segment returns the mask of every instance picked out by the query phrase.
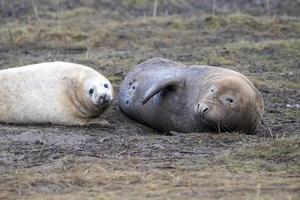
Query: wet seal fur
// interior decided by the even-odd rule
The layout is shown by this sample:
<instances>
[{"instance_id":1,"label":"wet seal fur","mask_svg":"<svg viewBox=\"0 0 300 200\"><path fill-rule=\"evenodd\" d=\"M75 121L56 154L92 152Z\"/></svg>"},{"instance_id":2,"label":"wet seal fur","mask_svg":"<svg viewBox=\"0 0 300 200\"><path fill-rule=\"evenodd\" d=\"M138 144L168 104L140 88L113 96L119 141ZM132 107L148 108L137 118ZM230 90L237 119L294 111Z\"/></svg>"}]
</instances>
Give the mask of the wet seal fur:
<instances>
[{"instance_id":1,"label":"wet seal fur","mask_svg":"<svg viewBox=\"0 0 300 200\"><path fill-rule=\"evenodd\" d=\"M110 82L102 75L93 69L82 65L64 62L49 62L1 70L0 73L0 122L4 123L25 124L42 124L77 125L100 124L106 126L107 122L95 119L110 105L113 99L113 88Z\"/></svg>"},{"instance_id":2,"label":"wet seal fur","mask_svg":"<svg viewBox=\"0 0 300 200\"><path fill-rule=\"evenodd\" d=\"M182 64L165 59L159 58L152 58L136 66L133 70L129 72L121 86L119 96L119 107L129 117L150 126L159 131L201 132L210 131L218 132L223 131L240 131L248 133L254 133L261 120L264 110L264 104L262 96L252 83L243 75L235 71L219 67L195 65L187 67Z\"/></svg>"}]
</instances>

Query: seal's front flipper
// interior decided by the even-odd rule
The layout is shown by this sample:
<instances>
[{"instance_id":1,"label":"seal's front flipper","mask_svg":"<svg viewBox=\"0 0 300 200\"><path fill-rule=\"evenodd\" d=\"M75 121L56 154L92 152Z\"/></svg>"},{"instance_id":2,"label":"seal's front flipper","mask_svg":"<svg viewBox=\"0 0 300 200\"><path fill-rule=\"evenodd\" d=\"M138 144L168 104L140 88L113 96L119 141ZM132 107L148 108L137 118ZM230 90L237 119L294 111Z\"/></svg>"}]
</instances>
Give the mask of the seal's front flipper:
<instances>
[{"instance_id":1,"label":"seal's front flipper","mask_svg":"<svg viewBox=\"0 0 300 200\"><path fill-rule=\"evenodd\" d=\"M161 91L167 88L172 87L180 87L185 82L185 78L184 74L179 74L181 75L171 75L167 77L163 77L160 79L154 82L154 84L148 89L146 91L142 98L142 103L143 105L147 103L150 99Z\"/></svg>"}]
</instances>

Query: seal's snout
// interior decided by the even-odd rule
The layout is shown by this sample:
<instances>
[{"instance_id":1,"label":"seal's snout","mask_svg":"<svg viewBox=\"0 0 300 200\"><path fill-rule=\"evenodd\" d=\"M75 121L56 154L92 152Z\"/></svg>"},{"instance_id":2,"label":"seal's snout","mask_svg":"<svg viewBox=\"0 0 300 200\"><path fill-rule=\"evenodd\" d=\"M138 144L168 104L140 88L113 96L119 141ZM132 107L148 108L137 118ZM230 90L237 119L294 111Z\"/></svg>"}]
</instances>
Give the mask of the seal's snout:
<instances>
[{"instance_id":1,"label":"seal's snout","mask_svg":"<svg viewBox=\"0 0 300 200\"><path fill-rule=\"evenodd\" d=\"M98 105L104 105L108 104L112 101L112 97L111 99L110 95L105 94L101 94L98 99Z\"/></svg>"},{"instance_id":2,"label":"seal's snout","mask_svg":"<svg viewBox=\"0 0 300 200\"><path fill-rule=\"evenodd\" d=\"M101 98L103 102L108 102L108 99L107 94L104 94L100 96L100 100Z\"/></svg>"},{"instance_id":3,"label":"seal's snout","mask_svg":"<svg viewBox=\"0 0 300 200\"><path fill-rule=\"evenodd\" d=\"M203 103L199 103L198 102L197 107L196 109L199 114L203 116L207 114L209 112L209 108L208 108L207 104Z\"/></svg>"}]
</instances>

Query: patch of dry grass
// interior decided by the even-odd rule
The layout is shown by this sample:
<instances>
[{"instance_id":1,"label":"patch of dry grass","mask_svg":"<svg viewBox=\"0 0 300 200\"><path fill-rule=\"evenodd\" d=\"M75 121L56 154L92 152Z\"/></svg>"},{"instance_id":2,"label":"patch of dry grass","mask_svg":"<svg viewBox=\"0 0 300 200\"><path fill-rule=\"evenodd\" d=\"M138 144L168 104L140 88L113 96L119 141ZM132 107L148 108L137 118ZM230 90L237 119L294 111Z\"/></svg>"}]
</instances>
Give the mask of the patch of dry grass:
<instances>
[{"instance_id":1,"label":"patch of dry grass","mask_svg":"<svg viewBox=\"0 0 300 200\"><path fill-rule=\"evenodd\" d=\"M124 160L112 160L92 161L86 162L86 159L81 159L67 158L56 163L56 167L49 170L33 169L28 169L12 172L3 176L1 187L5 191L5 196L10 196L12 199L21 196L25 199L98 199L141 199L145 198L158 199L163 199L166 197L173 199L180 199L184 198L195 199L203 198L204 199L218 198L229 199L296 199L298 194L297 190L300 186L299 174L292 177L288 174L284 172L276 173L268 172L264 172L245 174L230 172L225 168L218 166L211 166L209 169L198 171L189 170L178 167L171 169L157 169L145 170L145 166L150 165L146 162L138 159Z\"/></svg>"},{"instance_id":2,"label":"patch of dry grass","mask_svg":"<svg viewBox=\"0 0 300 200\"><path fill-rule=\"evenodd\" d=\"M217 163L221 163L226 165L229 170L233 172L265 172L263 171L274 172L279 171L294 174L297 176L299 175L300 167L300 141L299 136L294 136L296 137L278 139L274 141L262 141L258 143L255 143L244 145L233 151L229 150L217 159Z\"/></svg>"},{"instance_id":3,"label":"patch of dry grass","mask_svg":"<svg viewBox=\"0 0 300 200\"><path fill-rule=\"evenodd\" d=\"M106 19L107 15L104 11L99 12L90 8L83 7L65 11L49 12L47 19L18 25L12 22L0 26L0 45L9 46L13 37L15 46L21 46L27 43L39 43L40 46L52 46L63 47L68 46L76 48L79 46L95 49L101 48L128 49L137 49L141 50L145 49L162 48L173 48L179 46L186 47L197 43L203 46L207 46L206 40L213 39L223 32L234 32L245 40L249 37L262 37L271 38L291 34L291 37L295 36L300 33L300 24L298 20L265 17L264 19L243 14L235 14L220 16L205 15L186 18L181 16L163 17L158 17L154 19L150 17L146 18L141 17L126 21ZM218 39L218 45L224 44L224 41ZM8 34L9 26L11 34Z\"/></svg>"},{"instance_id":4,"label":"patch of dry grass","mask_svg":"<svg viewBox=\"0 0 300 200\"><path fill-rule=\"evenodd\" d=\"M299 167L300 158L299 137L273 140L264 140L263 137L259 143L254 139L242 143L237 148L233 146L216 158L207 159L204 163L191 162L193 158L183 158L165 165L165 168L155 168L153 162L146 159L132 158L121 158L116 160L106 159L93 159L89 157L66 157L55 162L50 165L45 165L28 169L17 169L3 175L0 180L1 195L10 199L18 198L29 199L118 199L166 199L164 198L179 199L185 198L192 199L271 199L296 199L299 195L300 180ZM226 139L224 134L214 136L213 139L222 141ZM240 135L232 136L238 140L242 139Z\"/></svg>"}]
</instances>

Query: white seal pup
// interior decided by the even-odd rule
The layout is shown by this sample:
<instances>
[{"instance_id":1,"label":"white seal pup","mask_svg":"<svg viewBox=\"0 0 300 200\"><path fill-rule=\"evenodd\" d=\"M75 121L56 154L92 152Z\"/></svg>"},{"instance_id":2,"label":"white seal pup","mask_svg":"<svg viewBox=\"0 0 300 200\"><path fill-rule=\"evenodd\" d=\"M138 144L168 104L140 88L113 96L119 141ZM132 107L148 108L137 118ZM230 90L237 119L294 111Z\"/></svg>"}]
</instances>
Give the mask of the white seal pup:
<instances>
[{"instance_id":1,"label":"white seal pup","mask_svg":"<svg viewBox=\"0 0 300 200\"><path fill-rule=\"evenodd\" d=\"M0 122L4 123L25 124L48 124L69 125L108 124L105 121L96 119L103 111L107 109L113 100L114 94L112 84L102 75L95 70L89 67L73 63L61 62L48 62L44 63L30 65L19 67L0 70Z\"/></svg>"}]
</instances>

